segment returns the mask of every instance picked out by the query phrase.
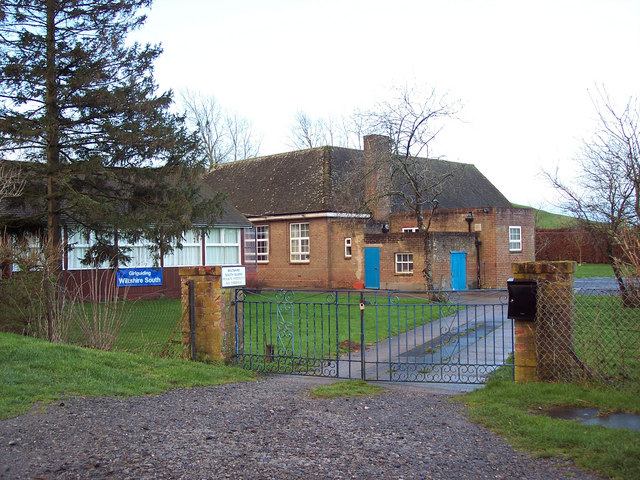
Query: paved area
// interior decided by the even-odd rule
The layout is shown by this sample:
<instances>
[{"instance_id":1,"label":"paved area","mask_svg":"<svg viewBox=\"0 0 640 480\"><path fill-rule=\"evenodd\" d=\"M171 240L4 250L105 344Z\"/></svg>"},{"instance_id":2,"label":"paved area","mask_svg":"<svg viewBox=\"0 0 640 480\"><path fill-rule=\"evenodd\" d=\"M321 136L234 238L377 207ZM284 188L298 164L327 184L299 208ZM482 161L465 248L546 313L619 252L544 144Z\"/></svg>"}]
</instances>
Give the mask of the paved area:
<instances>
[{"instance_id":1,"label":"paved area","mask_svg":"<svg viewBox=\"0 0 640 480\"><path fill-rule=\"evenodd\" d=\"M441 307L440 313L446 316L396 336L376 342L365 349L364 356L365 380L404 381L447 383L483 383L489 374L504 363L513 350L513 322L506 318L506 291L489 291L485 292L456 292L451 301L459 305ZM343 356L336 367L329 364L325 370L327 374L336 372L340 378L362 378L363 354L358 352ZM392 327L381 322L380 331ZM414 315L432 314L419 309Z\"/></svg>"}]
</instances>

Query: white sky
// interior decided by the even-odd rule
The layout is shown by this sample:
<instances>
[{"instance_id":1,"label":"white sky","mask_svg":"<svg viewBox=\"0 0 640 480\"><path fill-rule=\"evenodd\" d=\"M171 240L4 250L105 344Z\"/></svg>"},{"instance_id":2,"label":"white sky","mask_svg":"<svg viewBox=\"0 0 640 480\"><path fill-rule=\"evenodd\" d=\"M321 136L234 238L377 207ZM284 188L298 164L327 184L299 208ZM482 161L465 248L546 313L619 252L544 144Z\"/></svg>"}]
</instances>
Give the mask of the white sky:
<instances>
[{"instance_id":1,"label":"white sky","mask_svg":"<svg viewBox=\"0 0 640 480\"><path fill-rule=\"evenodd\" d=\"M156 78L162 90L186 88L215 96L220 104L251 120L256 131L263 135L261 155L289 151L288 141L295 112L300 109L312 117L348 115L356 108L369 108L393 85L425 84L462 102L461 122L451 121L437 139L431 152L447 159L475 164L512 202L551 209L553 192L539 176L542 168L570 176L581 139L589 136L596 123L590 94L597 85L604 85L612 99L625 103L629 96L640 96L640 1L636 0L188 0L155 0L145 27L132 38L162 44L165 52L156 63Z\"/></svg>"}]
</instances>

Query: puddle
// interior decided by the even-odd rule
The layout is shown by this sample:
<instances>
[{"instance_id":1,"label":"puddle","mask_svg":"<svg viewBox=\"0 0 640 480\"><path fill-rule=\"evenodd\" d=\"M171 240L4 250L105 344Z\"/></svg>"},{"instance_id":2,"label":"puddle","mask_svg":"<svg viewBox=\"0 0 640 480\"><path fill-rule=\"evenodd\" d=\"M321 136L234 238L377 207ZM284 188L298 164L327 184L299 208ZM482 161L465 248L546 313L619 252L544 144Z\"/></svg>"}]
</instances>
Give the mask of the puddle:
<instances>
[{"instance_id":1,"label":"puddle","mask_svg":"<svg viewBox=\"0 0 640 480\"><path fill-rule=\"evenodd\" d=\"M546 415L552 418L571 420L575 420L584 425L597 425L609 428L620 428L634 430L640 430L640 415L636 414L622 413L615 413L604 416L598 416L599 410L594 408L581 408L560 406L538 411L537 413Z\"/></svg>"}]
</instances>

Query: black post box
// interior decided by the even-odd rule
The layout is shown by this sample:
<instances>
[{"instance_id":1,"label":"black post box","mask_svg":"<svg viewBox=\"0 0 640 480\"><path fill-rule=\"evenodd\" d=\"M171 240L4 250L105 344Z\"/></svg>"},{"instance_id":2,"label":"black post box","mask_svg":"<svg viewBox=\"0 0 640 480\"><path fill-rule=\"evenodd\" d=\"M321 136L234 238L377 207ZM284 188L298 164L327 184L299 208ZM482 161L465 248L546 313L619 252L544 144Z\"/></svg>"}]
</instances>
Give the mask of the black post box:
<instances>
[{"instance_id":1,"label":"black post box","mask_svg":"<svg viewBox=\"0 0 640 480\"><path fill-rule=\"evenodd\" d=\"M518 281L510 278L507 282L508 292L508 309L507 316L509 319L535 321L536 312L537 281L525 280Z\"/></svg>"}]
</instances>

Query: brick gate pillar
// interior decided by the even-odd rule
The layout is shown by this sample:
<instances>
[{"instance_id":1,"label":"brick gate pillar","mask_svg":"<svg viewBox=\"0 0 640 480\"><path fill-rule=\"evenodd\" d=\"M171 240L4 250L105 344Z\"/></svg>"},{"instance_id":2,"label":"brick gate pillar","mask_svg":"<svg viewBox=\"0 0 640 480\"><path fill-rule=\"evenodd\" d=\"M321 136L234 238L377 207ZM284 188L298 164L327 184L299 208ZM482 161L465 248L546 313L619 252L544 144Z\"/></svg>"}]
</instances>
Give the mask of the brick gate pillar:
<instances>
[{"instance_id":1,"label":"brick gate pillar","mask_svg":"<svg viewBox=\"0 0 640 480\"><path fill-rule=\"evenodd\" d=\"M180 268L182 309L181 325L183 352L183 357L190 357L191 347L189 284L190 280L194 281L196 357L199 360L228 360L233 357L235 350L235 305L234 300L235 290L231 288L221 288L221 266L200 266L198 267L186 267Z\"/></svg>"},{"instance_id":2,"label":"brick gate pillar","mask_svg":"<svg viewBox=\"0 0 640 480\"><path fill-rule=\"evenodd\" d=\"M559 380L574 362L573 345L574 312L573 297L574 274L576 270L576 261L560 261L556 262L523 262L511 264L514 280L532 280L537 282L537 312L535 321L514 320L514 335L515 339L514 354L515 378L516 382Z\"/></svg>"}]
</instances>

